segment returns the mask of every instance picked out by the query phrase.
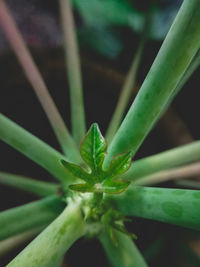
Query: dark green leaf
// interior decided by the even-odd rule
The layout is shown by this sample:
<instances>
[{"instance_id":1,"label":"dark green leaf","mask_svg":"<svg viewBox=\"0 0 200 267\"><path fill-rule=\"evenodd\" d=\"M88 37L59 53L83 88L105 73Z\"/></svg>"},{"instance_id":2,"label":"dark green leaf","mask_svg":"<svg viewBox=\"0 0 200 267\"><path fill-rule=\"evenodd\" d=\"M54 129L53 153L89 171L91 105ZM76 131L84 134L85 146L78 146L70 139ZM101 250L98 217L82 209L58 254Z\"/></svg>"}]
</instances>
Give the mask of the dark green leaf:
<instances>
[{"instance_id":1,"label":"dark green leaf","mask_svg":"<svg viewBox=\"0 0 200 267\"><path fill-rule=\"evenodd\" d=\"M81 155L85 161L91 168L94 173L99 171L100 169L101 171L102 164L105 156L106 148L107 147L106 144L105 140L101 134L101 133L97 124L95 122L90 128L88 132L81 145L80 151Z\"/></svg>"}]
</instances>

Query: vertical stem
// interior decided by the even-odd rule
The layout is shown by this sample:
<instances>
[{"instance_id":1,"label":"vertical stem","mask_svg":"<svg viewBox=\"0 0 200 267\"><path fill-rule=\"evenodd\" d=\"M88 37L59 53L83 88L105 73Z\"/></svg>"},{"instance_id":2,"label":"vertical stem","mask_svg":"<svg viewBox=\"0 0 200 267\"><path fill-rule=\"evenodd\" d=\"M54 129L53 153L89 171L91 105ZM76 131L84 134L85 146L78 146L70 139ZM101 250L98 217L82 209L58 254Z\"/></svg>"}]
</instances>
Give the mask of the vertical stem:
<instances>
[{"instance_id":1,"label":"vertical stem","mask_svg":"<svg viewBox=\"0 0 200 267\"><path fill-rule=\"evenodd\" d=\"M60 6L61 18L64 36L64 43L66 62L68 80L69 80L70 93L71 111L71 115L72 131L74 138L78 145L79 145L85 134L86 129L85 120L85 116L82 86L81 70L80 61L78 47L75 32L75 28L73 15L70 3L70 0L59 0Z\"/></svg>"},{"instance_id":2,"label":"vertical stem","mask_svg":"<svg viewBox=\"0 0 200 267\"><path fill-rule=\"evenodd\" d=\"M24 41L8 9L5 2L2 0L0 2L0 24L6 36L22 67L27 78L31 84L47 116L57 138L64 152L73 160L77 160L78 154L78 150L66 127L64 122L60 115L58 110L50 95L41 75L29 51L26 46Z\"/></svg>"},{"instance_id":3,"label":"vertical stem","mask_svg":"<svg viewBox=\"0 0 200 267\"><path fill-rule=\"evenodd\" d=\"M158 118L163 111L181 79L200 47L200 4L199 0L185 0L157 56L139 92L121 125L108 149L108 154L105 161L105 168L109 164L113 156L124 151L131 151L133 155L137 152L144 139L152 128Z\"/></svg>"},{"instance_id":4,"label":"vertical stem","mask_svg":"<svg viewBox=\"0 0 200 267\"><path fill-rule=\"evenodd\" d=\"M113 244L113 242L110 238L108 234L105 232L102 233L99 238L104 248L108 258L111 264L111 266L116 267L147 267L147 265L143 257L140 253L135 244L133 243L132 239L124 234L119 232L115 230L114 234L116 239L117 245Z\"/></svg>"},{"instance_id":5,"label":"vertical stem","mask_svg":"<svg viewBox=\"0 0 200 267\"><path fill-rule=\"evenodd\" d=\"M14 267L25 266L33 267L37 266L44 267L51 267L55 266L61 258L74 242L85 234L85 226L79 206L76 204L69 204L69 205L58 218L51 223L40 235L36 238L15 258L6 266L10 267Z\"/></svg>"},{"instance_id":6,"label":"vertical stem","mask_svg":"<svg viewBox=\"0 0 200 267\"><path fill-rule=\"evenodd\" d=\"M148 34L150 19L149 11L146 15L146 16L143 28L142 36L137 49L130 68L125 79L116 107L112 117L111 121L107 130L106 137L108 144L110 143L118 128L120 124L122 119L129 100L131 95L133 92L139 67L143 52L147 37L148 37Z\"/></svg>"}]
</instances>

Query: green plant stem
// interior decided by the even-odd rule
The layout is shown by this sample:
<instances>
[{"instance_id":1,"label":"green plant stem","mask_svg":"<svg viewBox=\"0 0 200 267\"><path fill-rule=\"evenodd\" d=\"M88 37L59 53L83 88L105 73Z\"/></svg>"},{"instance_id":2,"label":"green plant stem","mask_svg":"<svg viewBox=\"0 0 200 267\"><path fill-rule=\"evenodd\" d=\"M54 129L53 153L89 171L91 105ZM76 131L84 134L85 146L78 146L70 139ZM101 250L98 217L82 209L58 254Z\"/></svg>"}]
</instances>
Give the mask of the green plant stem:
<instances>
[{"instance_id":1,"label":"green plant stem","mask_svg":"<svg viewBox=\"0 0 200 267\"><path fill-rule=\"evenodd\" d=\"M152 175L147 176L142 178L137 181L133 182L136 185L146 185L144 186L160 183L171 180L176 180L180 179L193 177L196 176L200 176L200 163L198 162L189 165L164 171L159 172Z\"/></svg>"},{"instance_id":2,"label":"green plant stem","mask_svg":"<svg viewBox=\"0 0 200 267\"><path fill-rule=\"evenodd\" d=\"M130 68L126 76L119 98L110 123L107 130L106 135L105 137L109 145L121 122L126 108L130 99L131 94L133 93L133 89L134 89L138 71L141 60L143 53L145 44L147 39L150 26L149 11L146 15L146 17L143 28L142 36L137 49Z\"/></svg>"},{"instance_id":3,"label":"green plant stem","mask_svg":"<svg viewBox=\"0 0 200 267\"><path fill-rule=\"evenodd\" d=\"M19 234L37 227L41 227L51 222L63 209L63 204L59 197L53 196L28 204L0 212L0 240L6 239L14 235Z\"/></svg>"},{"instance_id":4,"label":"green plant stem","mask_svg":"<svg viewBox=\"0 0 200 267\"><path fill-rule=\"evenodd\" d=\"M64 42L65 54L67 70L67 74L69 82L70 92L71 114L72 131L75 142L79 145L85 134L86 130L85 116L83 96L80 60L77 41L75 33L75 28L73 14L70 3L70 0L59 0L62 25L64 36Z\"/></svg>"},{"instance_id":5,"label":"green plant stem","mask_svg":"<svg viewBox=\"0 0 200 267\"><path fill-rule=\"evenodd\" d=\"M38 138L31 134L21 127L6 117L2 114L0 114L0 139L2 140L41 166L49 172L55 177L64 183L70 183L74 182L74 180L62 165L60 162L61 159L65 159L65 157Z\"/></svg>"},{"instance_id":6,"label":"green plant stem","mask_svg":"<svg viewBox=\"0 0 200 267\"><path fill-rule=\"evenodd\" d=\"M14 267L25 266L33 267L37 266L44 267L51 267L55 266L61 258L74 242L79 238L84 235L86 227L78 204L70 204L69 205L56 220L55 220L37 237L15 258L6 266L10 267Z\"/></svg>"},{"instance_id":7,"label":"green plant stem","mask_svg":"<svg viewBox=\"0 0 200 267\"><path fill-rule=\"evenodd\" d=\"M58 184L40 181L35 180L28 177L2 172L0 172L0 184L2 184L16 188L22 189L22 190L33 193L39 196L47 196L52 194L56 194L59 188L59 186Z\"/></svg>"},{"instance_id":8,"label":"green plant stem","mask_svg":"<svg viewBox=\"0 0 200 267\"><path fill-rule=\"evenodd\" d=\"M36 235L43 230L43 227L38 227L40 228L33 229L29 231L17 235L2 241L0 241L0 258L4 256L8 253L17 248L22 244L23 244L32 238Z\"/></svg>"},{"instance_id":9,"label":"green plant stem","mask_svg":"<svg viewBox=\"0 0 200 267\"><path fill-rule=\"evenodd\" d=\"M200 181L190 180L185 179L181 179L176 181L175 180L175 184L183 187L198 189L200 190Z\"/></svg>"},{"instance_id":10,"label":"green plant stem","mask_svg":"<svg viewBox=\"0 0 200 267\"><path fill-rule=\"evenodd\" d=\"M99 239L103 246L106 253L108 259L111 265L111 266L116 267L147 267L147 265L143 257L130 237L118 231L114 230L114 233L116 240L117 245L115 245L109 236L106 232L103 232L99 237Z\"/></svg>"},{"instance_id":11,"label":"green plant stem","mask_svg":"<svg viewBox=\"0 0 200 267\"><path fill-rule=\"evenodd\" d=\"M185 0L155 60L144 82L129 111L116 134L108 150L108 154L105 163L105 167L107 167L113 156L119 153L127 151L131 151L134 156L146 136L152 128L155 122L165 108L171 96L175 90L180 80L199 49L200 45L200 5L199 0Z\"/></svg>"},{"instance_id":12,"label":"green plant stem","mask_svg":"<svg viewBox=\"0 0 200 267\"><path fill-rule=\"evenodd\" d=\"M131 185L125 192L117 196L109 196L109 198L113 200L113 203L119 211L126 216L133 216L156 220L163 222L177 225L194 229L200 230L200 190L173 189L143 187Z\"/></svg>"},{"instance_id":13,"label":"green plant stem","mask_svg":"<svg viewBox=\"0 0 200 267\"><path fill-rule=\"evenodd\" d=\"M123 179L128 180L135 181L143 176L146 176L155 173L159 171L165 170L195 161L200 160L200 141L196 141L191 143L177 148L171 149L161 153L138 160L132 163L131 167L122 177Z\"/></svg>"},{"instance_id":14,"label":"green plant stem","mask_svg":"<svg viewBox=\"0 0 200 267\"><path fill-rule=\"evenodd\" d=\"M37 67L33 60L32 56L28 50L22 37L7 7L5 2L2 0L0 2L0 24L6 36L22 67L27 78L31 84L45 112L53 129L58 140L64 152L71 160L77 161L79 157L78 149L68 131L63 120L60 115L58 110L49 93L47 88Z\"/></svg>"}]
</instances>

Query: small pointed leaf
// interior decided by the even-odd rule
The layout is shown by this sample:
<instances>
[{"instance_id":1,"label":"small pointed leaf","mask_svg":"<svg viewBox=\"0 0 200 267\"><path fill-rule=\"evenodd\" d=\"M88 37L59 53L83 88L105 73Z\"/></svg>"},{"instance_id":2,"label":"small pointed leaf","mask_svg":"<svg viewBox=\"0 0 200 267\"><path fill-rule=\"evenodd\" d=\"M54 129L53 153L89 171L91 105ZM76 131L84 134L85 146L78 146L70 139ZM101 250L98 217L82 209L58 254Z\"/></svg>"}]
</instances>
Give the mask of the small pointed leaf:
<instances>
[{"instance_id":1,"label":"small pointed leaf","mask_svg":"<svg viewBox=\"0 0 200 267\"><path fill-rule=\"evenodd\" d=\"M69 186L70 189L76 191L84 193L89 192L94 192L94 187L90 184L87 183L83 184L73 184Z\"/></svg>"},{"instance_id":2,"label":"small pointed leaf","mask_svg":"<svg viewBox=\"0 0 200 267\"><path fill-rule=\"evenodd\" d=\"M115 156L111 162L111 163L108 170L106 172L109 178L110 179L114 177L116 177L125 172L128 170L131 164L131 153L129 152L130 153L125 153Z\"/></svg>"},{"instance_id":3,"label":"small pointed leaf","mask_svg":"<svg viewBox=\"0 0 200 267\"><path fill-rule=\"evenodd\" d=\"M80 167L79 166L72 163L68 162L64 160L61 160L62 165L74 176L85 181L85 182L92 183L92 178L90 174L86 172Z\"/></svg>"},{"instance_id":4,"label":"small pointed leaf","mask_svg":"<svg viewBox=\"0 0 200 267\"><path fill-rule=\"evenodd\" d=\"M121 193L126 190L127 187L129 186L130 182L118 181L109 180L105 180L102 184L103 188L103 192L110 194L117 194Z\"/></svg>"},{"instance_id":5,"label":"small pointed leaf","mask_svg":"<svg viewBox=\"0 0 200 267\"><path fill-rule=\"evenodd\" d=\"M82 157L85 161L91 168L93 172L97 172L101 169L102 165L105 155L107 146L104 138L101 133L97 124L98 123L93 123L88 132L81 145L80 152Z\"/></svg>"}]
</instances>

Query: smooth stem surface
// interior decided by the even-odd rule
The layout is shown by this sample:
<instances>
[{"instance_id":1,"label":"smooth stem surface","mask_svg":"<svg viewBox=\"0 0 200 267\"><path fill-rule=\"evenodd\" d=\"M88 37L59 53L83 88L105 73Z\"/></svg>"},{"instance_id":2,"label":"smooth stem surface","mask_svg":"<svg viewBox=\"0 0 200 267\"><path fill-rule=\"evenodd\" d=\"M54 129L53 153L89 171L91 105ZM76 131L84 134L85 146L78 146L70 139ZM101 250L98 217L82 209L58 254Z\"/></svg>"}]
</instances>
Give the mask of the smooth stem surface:
<instances>
[{"instance_id":1,"label":"smooth stem surface","mask_svg":"<svg viewBox=\"0 0 200 267\"><path fill-rule=\"evenodd\" d=\"M79 206L76 204L69 204L69 205L56 220L51 223L41 234L37 237L19 254L6 266L13 267L26 266L33 267L37 266L44 267L54 267L65 253L75 241L85 234L85 226Z\"/></svg>"},{"instance_id":2,"label":"smooth stem surface","mask_svg":"<svg viewBox=\"0 0 200 267\"><path fill-rule=\"evenodd\" d=\"M117 196L109 196L109 198L113 200L114 205L126 216L133 216L156 220L167 223L173 224L190 228L200 230L200 190L173 189L143 187L132 185L125 192Z\"/></svg>"},{"instance_id":3,"label":"smooth stem surface","mask_svg":"<svg viewBox=\"0 0 200 267\"><path fill-rule=\"evenodd\" d=\"M58 110L50 95L41 75L30 53L27 48L23 39L7 7L5 2L2 0L0 2L0 24L6 36L9 43L16 55L22 67L27 78L31 84L45 112L53 129L58 140L63 150L68 157L72 160L77 161L79 153L77 147L74 142L67 129L63 120L60 115Z\"/></svg>"},{"instance_id":4,"label":"smooth stem surface","mask_svg":"<svg viewBox=\"0 0 200 267\"><path fill-rule=\"evenodd\" d=\"M60 4L60 9L62 25L64 36L64 43L66 62L66 67L69 84L70 92L71 116L72 130L73 136L77 144L79 145L85 134L86 129L85 116L82 86L81 70L80 61L78 47L76 36L75 26L72 9L71 10L70 0L59 0Z\"/></svg>"},{"instance_id":5,"label":"smooth stem surface","mask_svg":"<svg viewBox=\"0 0 200 267\"><path fill-rule=\"evenodd\" d=\"M180 80L187 69L191 61L196 54L200 47L200 4L199 0L185 0L167 36L149 72L145 80L128 113L123 121L112 142L108 149L108 154L105 163L105 167L107 167L113 156L119 153L131 151L134 156L146 136L152 128L155 122L164 109Z\"/></svg>"},{"instance_id":6,"label":"smooth stem surface","mask_svg":"<svg viewBox=\"0 0 200 267\"><path fill-rule=\"evenodd\" d=\"M25 204L25 205L0 212L0 240L6 239L14 235L19 234L37 227L42 227L49 223L58 216L63 209L63 204L59 198L55 196L51 196L42 200L36 201L29 204Z\"/></svg>"},{"instance_id":7,"label":"smooth stem surface","mask_svg":"<svg viewBox=\"0 0 200 267\"><path fill-rule=\"evenodd\" d=\"M4 256L8 253L15 249L37 235L38 233L42 231L43 227L39 227L39 228L34 229L23 233L21 234L16 235L12 237L2 241L0 241L0 258Z\"/></svg>"},{"instance_id":8,"label":"smooth stem surface","mask_svg":"<svg viewBox=\"0 0 200 267\"><path fill-rule=\"evenodd\" d=\"M60 160L65 158L64 156L36 137L28 132L24 129L6 117L2 114L0 114L0 139L16 149L29 158L45 169L55 177L64 183L71 183L75 179L70 177L70 176L60 162Z\"/></svg>"},{"instance_id":9,"label":"smooth stem surface","mask_svg":"<svg viewBox=\"0 0 200 267\"><path fill-rule=\"evenodd\" d=\"M143 33L134 57L130 68L125 79L119 98L110 123L105 137L109 145L113 138L122 120L124 113L134 89L138 71L141 60L143 53L144 48L148 34L150 24L149 17L149 13L147 13L143 28Z\"/></svg>"},{"instance_id":10,"label":"smooth stem surface","mask_svg":"<svg viewBox=\"0 0 200 267\"><path fill-rule=\"evenodd\" d=\"M2 184L16 188L21 189L25 191L33 193L39 196L47 196L52 194L56 194L59 188L59 186L60 185L51 183L40 181L35 180L28 177L23 176L19 175L12 174L10 173L0 172L0 184Z\"/></svg>"},{"instance_id":11,"label":"smooth stem surface","mask_svg":"<svg viewBox=\"0 0 200 267\"><path fill-rule=\"evenodd\" d=\"M171 149L161 153L138 160L132 163L131 168L121 177L124 179L131 180L129 181L134 181L140 178L140 177L149 175L159 171L165 170L181 165L193 162L194 161L200 160L200 141L196 141L191 143L177 148Z\"/></svg>"},{"instance_id":12,"label":"smooth stem surface","mask_svg":"<svg viewBox=\"0 0 200 267\"><path fill-rule=\"evenodd\" d=\"M176 180L180 179L193 177L198 176L200 176L200 162L198 162L185 166L181 167L159 172L152 175L147 176L133 182L136 185L146 185L144 186L156 184L171 180Z\"/></svg>"},{"instance_id":13,"label":"smooth stem surface","mask_svg":"<svg viewBox=\"0 0 200 267\"><path fill-rule=\"evenodd\" d=\"M143 257L132 240L131 238L126 235L115 230L114 233L116 240L117 245L113 244L113 242L109 236L106 232L104 232L99 236L100 242L101 242L103 246L108 259L112 267L147 267L147 265Z\"/></svg>"}]
</instances>

